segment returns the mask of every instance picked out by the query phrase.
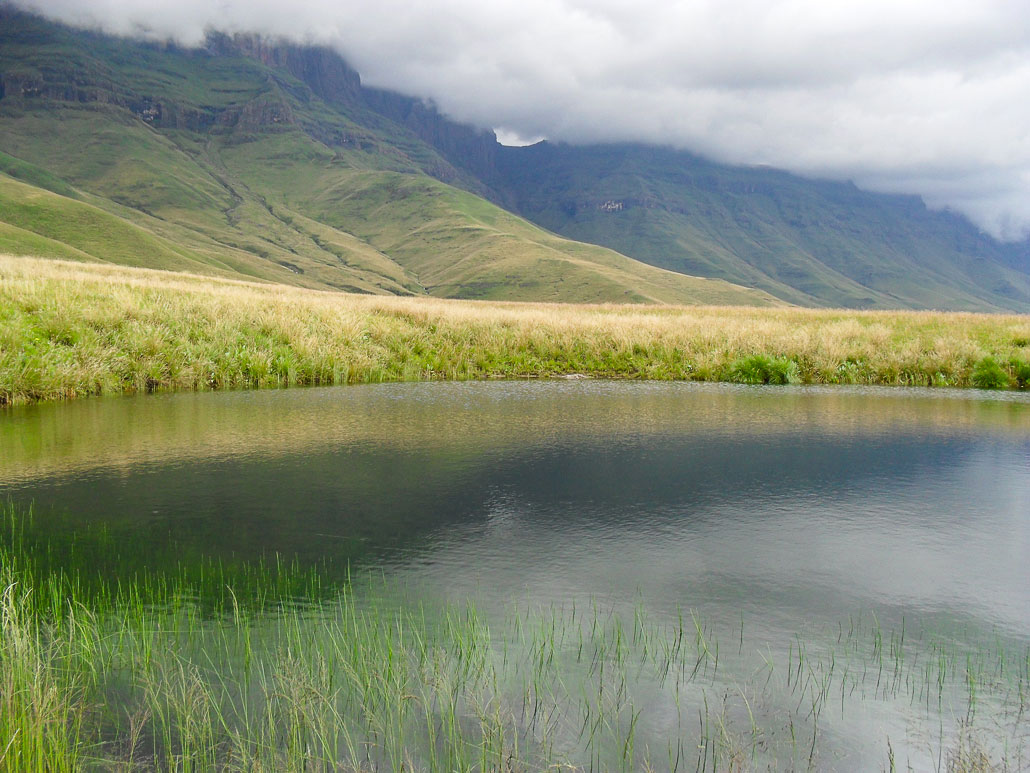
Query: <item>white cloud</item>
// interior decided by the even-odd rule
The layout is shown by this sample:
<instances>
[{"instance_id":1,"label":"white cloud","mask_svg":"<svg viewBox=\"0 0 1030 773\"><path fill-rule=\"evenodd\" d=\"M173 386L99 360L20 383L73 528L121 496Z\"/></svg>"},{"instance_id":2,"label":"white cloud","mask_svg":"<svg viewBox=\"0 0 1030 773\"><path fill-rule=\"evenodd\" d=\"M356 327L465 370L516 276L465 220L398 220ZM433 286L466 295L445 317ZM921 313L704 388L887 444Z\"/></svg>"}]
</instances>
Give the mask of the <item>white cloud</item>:
<instances>
[{"instance_id":1,"label":"white cloud","mask_svg":"<svg viewBox=\"0 0 1030 773\"><path fill-rule=\"evenodd\" d=\"M504 130L508 138L546 137L568 141L637 140L675 145L736 163L766 163L803 173L848 178L873 189L919 193L932 205L955 207L995 234L1013 238L1030 234L1030 6L1023 0L535 0L436 0L432 3L391 0L30 0L22 3L59 19L117 32L200 42L207 30L254 31L333 45L361 72L366 83L428 97L454 118Z\"/></svg>"}]
</instances>

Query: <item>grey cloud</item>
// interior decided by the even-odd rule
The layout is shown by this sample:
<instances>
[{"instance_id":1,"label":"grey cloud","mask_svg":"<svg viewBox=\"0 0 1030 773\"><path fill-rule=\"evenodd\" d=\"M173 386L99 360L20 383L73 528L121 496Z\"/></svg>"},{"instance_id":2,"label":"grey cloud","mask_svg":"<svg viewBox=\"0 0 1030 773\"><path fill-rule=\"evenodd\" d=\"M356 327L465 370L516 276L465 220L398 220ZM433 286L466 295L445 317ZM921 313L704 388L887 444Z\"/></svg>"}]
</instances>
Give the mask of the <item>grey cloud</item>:
<instances>
[{"instance_id":1,"label":"grey cloud","mask_svg":"<svg viewBox=\"0 0 1030 773\"><path fill-rule=\"evenodd\" d=\"M430 3L390 0L23 0L22 4L63 20L116 32L200 43L207 30L250 31L333 45L361 72L366 83L431 98L452 117L527 138L541 136L572 142L638 140L687 148L732 163L769 164L806 174L846 178L873 189L921 194L932 206L956 208L995 235L1018 239L1030 233L1030 7L1022 0L716 0L440 0Z\"/></svg>"}]
</instances>

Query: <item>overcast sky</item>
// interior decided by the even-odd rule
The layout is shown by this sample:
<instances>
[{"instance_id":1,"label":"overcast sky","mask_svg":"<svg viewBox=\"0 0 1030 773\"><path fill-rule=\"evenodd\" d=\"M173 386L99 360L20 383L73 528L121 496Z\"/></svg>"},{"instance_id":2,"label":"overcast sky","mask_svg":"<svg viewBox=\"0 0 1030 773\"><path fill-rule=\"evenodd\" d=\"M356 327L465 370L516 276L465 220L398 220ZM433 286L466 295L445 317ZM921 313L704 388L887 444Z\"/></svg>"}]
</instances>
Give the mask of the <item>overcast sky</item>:
<instances>
[{"instance_id":1,"label":"overcast sky","mask_svg":"<svg viewBox=\"0 0 1030 773\"><path fill-rule=\"evenodd\" d=\"M200 43L208 29L252 31L333 45L361 72L364 83L433 99L450 117L496 129L504 140L547 138L572 142L636 140L674 145L732 163L769 164L805 174L850 179L869 189L921 194L931 206L949 206L965 213L991 233L1013 239L1030 234L1030 2L1026 0L463 0L63 0L22 0L20 4L72 23L98 26L112 32Z\"/></svg>"}]
</instances>

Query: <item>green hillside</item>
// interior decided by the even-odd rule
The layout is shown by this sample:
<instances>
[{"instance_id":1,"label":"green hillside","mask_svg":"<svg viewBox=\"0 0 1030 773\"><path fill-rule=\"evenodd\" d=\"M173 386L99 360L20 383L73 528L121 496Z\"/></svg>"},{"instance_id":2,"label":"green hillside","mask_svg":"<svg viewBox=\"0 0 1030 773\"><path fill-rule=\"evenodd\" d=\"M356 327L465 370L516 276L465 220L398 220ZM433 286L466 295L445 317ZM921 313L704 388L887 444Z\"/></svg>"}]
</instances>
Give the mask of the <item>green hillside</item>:
<instances>
[{"instance_id":1,"label":"green hillside","mask_svg":"<svg viewBox=\"0 0 1030 773\"><path fill-rule=\"evenodd\" d=\"M954 214L929 211L918 198L869 194L848 184L808 180L772 169L723 166L673 150L629 145L574 147L544 143L526 148L503 148L499 155L497 183L522 215L564 236L605 245L653 265L758 287L796 304L861 308L936 308L962 310L1030 310L1030 247L1000 245Z\"/></svg>"},{"instance_id":2,"label":"green hillside","mask_svg":"<svg viewBox=\"0 0 1030 773\"><path fill-rule=\"evenodd\" d=\"M0 252L50 256L223 275L235 274L305 287L378 293L523 300L756 304L776 303L769 294L653 268L602 247L574 242L547 232L475 195L487 187L450 163L408 129L365 105L356 73L328 50L268 45L258 39L213 37L205 50L187 51L73 30L0 7Z\"/></svg>"}]
</instances>

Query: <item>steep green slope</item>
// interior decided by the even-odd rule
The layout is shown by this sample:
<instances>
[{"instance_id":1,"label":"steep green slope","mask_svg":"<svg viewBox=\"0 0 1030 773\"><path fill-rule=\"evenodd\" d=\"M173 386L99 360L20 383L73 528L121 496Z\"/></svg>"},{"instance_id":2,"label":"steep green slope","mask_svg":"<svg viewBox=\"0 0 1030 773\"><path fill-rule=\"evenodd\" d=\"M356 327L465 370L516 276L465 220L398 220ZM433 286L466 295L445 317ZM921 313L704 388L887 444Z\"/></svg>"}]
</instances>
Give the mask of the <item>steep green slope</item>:
<instances>
[{"instance_id":1,"label":"steep green slope","mask_svg":"<svg viewBox=\"0 0 1030 773\"><path fill-rule=\"evenodd\" d=\"M723 282L703 280L653 268L606 249L561 239L471 194L422 175L342 167L324 160L276 164L280 141L269 139L226 148L223 157L231 168L248 170L248 181L277 213L305 212L321 222L348 233L388 255L418 281L420 290L439 297L511 299L515 285L519 299L585 302L598 299L674 303L691 294L710 303L740 303L743 289ZM749 303L772 303L772 296L748 291Z\"/></svg>"},{"instance_id":2,"label":"steep green slope","mask_svg":"<svg viewBox=\"0 0 1030 773\"><path fill-rule=\"evenodd\" d=\"M176 246L93 205L26 184L0 174L0 219L6 232L23 240L25 253L45 256L53 251L53 245L65 245L57 251L62 255L129 265L167 268L173 270L197 270L206 262L197 255Z\"/></svg>"},{"instance_id":3,"label":"steep green slope","mask_svg":"<svg viewBox=\"0 0 1030 773\"><path fill-rule=\"evenodd\" d=\"M311 287L335 286L341 289L404 292L402 284L367 269L363 262L348 272L333 270L340 258L321 249L309 239L308 250L299 250L290 242L302 239L256 202L236 195L159 133L124 120L116 108L60 106L3 114L7 148L51 167L48 171L22 160L8 157L7 170L26 181L49 182L47 194L30 197L27 186L16 190L7 184L9 205L0 209L0 221L65 244L93 258L129 265L220 274L229 273ZM359 243L348 251L375 260L375 251ZM4 250L18 252L18 245L4 241ZM403 274L388 259L389 270L383 273ZM28 254L50 254L42 246ZM31 212L21 212L31 204Z\"/></svg>"},{"instance_id":4,"label":"steep green slope","mask_svg":"<svg viewBox=\"0 0 1030 773\"><path fill-rule=\"evenodd\" d=\"M850 185L804 179L772 169L728 167L670 150L628 145L577 147L543 143L527 148L503 148L498 157L498 182L520 213L546 228L566 236L605 245L652 264L700 276L717 277L761 288L797 304L879 308L1011 309L1030 312L1030 263L1014 249L998 244L955 215L928 211L918 198L867 194Z\"/></svg>"},{"instance_id":5,"label":"steep green slope","mask_svg":"<svg viewBox=\"0 0 1030 773\"><path fill-rule=\"evenodd\" d=\"M252 37L213 37L206 50L188 51L70 30L9 9L0 11L0 196L0 251L55 255L218 274L231 273L303 286L381 293L534 300L699 302L768 304L776 301L764 293L656 269L601 247L576 243L541 230L468 192L486 187L449 163L411 131L365 105L357 76L338 57L324 50L271 45Z\"/></svg>"}]
</instances>

